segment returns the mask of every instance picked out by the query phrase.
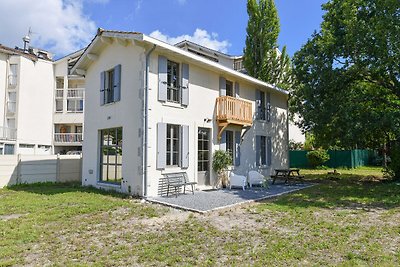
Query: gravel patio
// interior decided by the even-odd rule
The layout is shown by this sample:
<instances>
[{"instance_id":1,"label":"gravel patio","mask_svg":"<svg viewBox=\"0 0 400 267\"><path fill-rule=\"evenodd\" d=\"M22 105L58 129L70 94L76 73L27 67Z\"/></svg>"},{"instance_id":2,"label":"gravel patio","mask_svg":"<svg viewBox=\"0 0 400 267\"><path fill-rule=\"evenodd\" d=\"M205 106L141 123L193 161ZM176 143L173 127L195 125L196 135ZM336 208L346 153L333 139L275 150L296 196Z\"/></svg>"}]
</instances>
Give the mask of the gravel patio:
<instances>
[{"instance_id":1,"label":"gravel patio","mask_svg":"<svg viewBox=\"0 0 400 267\"><path fill-rule=\"evenodd\" d=\"M300 183L296 184L292 184L288 185L284 184L277 184L271 185L267 188L254 187L250 189L243 190L238 188L213 190L201 191L195 191L194 195L190 192L184 194L180 194L176 198L174 194L167 197L165 196L151 197L147 198L147 201L189 211L204 213L212 211L231 207L233 206L275 197L281 195L286 194L313 186L313 184L307 183Z\"/></svg>"}]
</instances>

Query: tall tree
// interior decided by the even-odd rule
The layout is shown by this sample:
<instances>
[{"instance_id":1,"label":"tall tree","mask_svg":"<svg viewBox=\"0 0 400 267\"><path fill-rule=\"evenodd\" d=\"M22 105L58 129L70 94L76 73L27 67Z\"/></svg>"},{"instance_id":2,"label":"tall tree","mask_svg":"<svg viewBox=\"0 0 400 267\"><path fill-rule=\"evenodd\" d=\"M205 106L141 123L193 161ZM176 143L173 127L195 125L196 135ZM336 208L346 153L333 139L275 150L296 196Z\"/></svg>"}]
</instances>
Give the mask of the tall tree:
<instances>
[{"instance_id":1,"label":"tall tree","mask_svg":"<svg viewBox=\"0 0 400 267\"><path fill-rule=\"evenodd\" d=\"M293 111L300 113L303 119L299 124L304 130L312 130L318 143L326 146L337 145L344 147L377 147L391 140L400 138L400 2L396 0L331 0L322 7L326 11L320 32L315 33L294 57L294 73L298 82L293 93Z\"/></svg>"},{"instance_id":2,"label":"tall tree","mask_svg":"<svg viewBox=\"0 0 400 267\"><path fill-rule=\"evenodd\" d=\"M281 85L286 88L291 81L290 59L286 52L286 48L285 46L280 54L278 51L278 46L277 41L280 30L279 20L277 11L274 0L248 0L247 5L247 10L249 17L247 28L246 45L244 52L244 66L249 75L272 84Z\"/></svg>"}]
</instances>

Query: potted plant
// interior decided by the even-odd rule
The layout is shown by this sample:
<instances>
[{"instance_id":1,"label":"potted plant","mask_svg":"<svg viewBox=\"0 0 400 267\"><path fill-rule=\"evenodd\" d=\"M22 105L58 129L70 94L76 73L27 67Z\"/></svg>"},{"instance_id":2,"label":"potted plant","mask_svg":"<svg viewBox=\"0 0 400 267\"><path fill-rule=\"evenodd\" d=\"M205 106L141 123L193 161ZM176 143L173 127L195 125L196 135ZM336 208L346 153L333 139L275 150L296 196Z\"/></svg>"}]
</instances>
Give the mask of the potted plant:
<instances>
[{"instance_id":1,"label":"potted plant","mask_svg":"<svg viewBox=\"0 0 400 267\"><path fill-rule=\"evenodd\" d=\"M226 187L228 179L226 171L228 167L232 164L232 158L231 154L225 151L221 150L218 150L214 152L213 157L213 161L212 166L213 170L217 173L218 181L217 185L221 184L224 187Z\"/></svg>"}]
</instances>

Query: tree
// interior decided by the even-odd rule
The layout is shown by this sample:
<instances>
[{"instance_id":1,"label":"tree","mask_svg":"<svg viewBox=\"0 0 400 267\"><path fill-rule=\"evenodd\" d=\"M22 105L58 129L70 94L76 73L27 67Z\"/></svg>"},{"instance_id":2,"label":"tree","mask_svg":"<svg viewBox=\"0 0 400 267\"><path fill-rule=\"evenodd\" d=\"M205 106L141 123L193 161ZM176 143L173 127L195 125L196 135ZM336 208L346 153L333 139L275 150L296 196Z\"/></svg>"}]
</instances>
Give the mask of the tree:
<instances>
[{"instance_id":1,"label":"tree","mask_svg":"<svg viewBox=\"0 0 400 267\"><path fill-rule=\"evenodd\" d=\"M275 85L285 88L290 87L291 80L291 66L290 59L286 52L286 47L283 47L281 54L279 51L277 41L280 29L278 14L273 0L248 0L247 5L247 10L249 17L247 28L246 45L244 52L244 66L249 75Z\"/></svg>"},{"instance_id":2,"label":"tree","mask_svg":"<svg viewBox=\"0 0 400 267\"><path fill-rule=\"evenodd\" d=\"M315 32L305 45L295 55L293 61L296 84L292 100L292 112L298 112L303 119L297 123L306 131L312 130L316 140L317 145L330 146L338 146L347 148L362 147L375 148L400 136L400 43L400 2L396 0L331 0L322 7L326 11L320 32Z\"/></svg>"}]
</instances>

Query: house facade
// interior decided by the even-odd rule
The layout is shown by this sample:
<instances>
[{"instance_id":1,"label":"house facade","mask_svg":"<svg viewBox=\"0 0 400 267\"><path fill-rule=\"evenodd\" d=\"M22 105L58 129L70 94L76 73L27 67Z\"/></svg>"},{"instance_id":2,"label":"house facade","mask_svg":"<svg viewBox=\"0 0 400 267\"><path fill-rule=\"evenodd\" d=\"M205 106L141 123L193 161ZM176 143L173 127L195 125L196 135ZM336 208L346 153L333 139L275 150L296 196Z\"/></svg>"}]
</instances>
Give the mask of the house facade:
<instances>
[{"instance_id":1,"label":"house facade","mask_svg":"<svg viewBox=\"0 0 400 267\"><path fill-rule=\"evenodd\" d=\"M213 153L217 150L226 150L231 154L235 172L246 175L249 170L257 170L268 176L274 168L288 167L288 92L234 70L234 64L221 64L206 57L178 47L170 45L140 33L130 32L108 31L100 30L74 66L72 72L85 76L86 83L84 143L83 148L83 185L92 185L100 188L111 189L135 195L146 196L155 196L159 194L160 186L160 179L165 173L186 171L191 181L197 181L200 188L209 188L217 185L217 177L211 168Z\"/></svg>"},{"instance_id":2,"label":"house facade","mask_svg":"<svg viewBox=\"0 0 400 267\"><path fill-rule=\"evenodd\" d=\"M52 61L52 56L49 52L39 49L29 48L26 43L25 49L7 47L0 45L0 155L9 154L44 155L64 153L70 150L81 150L82 142L84 87L84 79L80 76L68 74L74 59L77 59L82 51L80 51L56 61Z\"/></svg>"}]
</instances>

